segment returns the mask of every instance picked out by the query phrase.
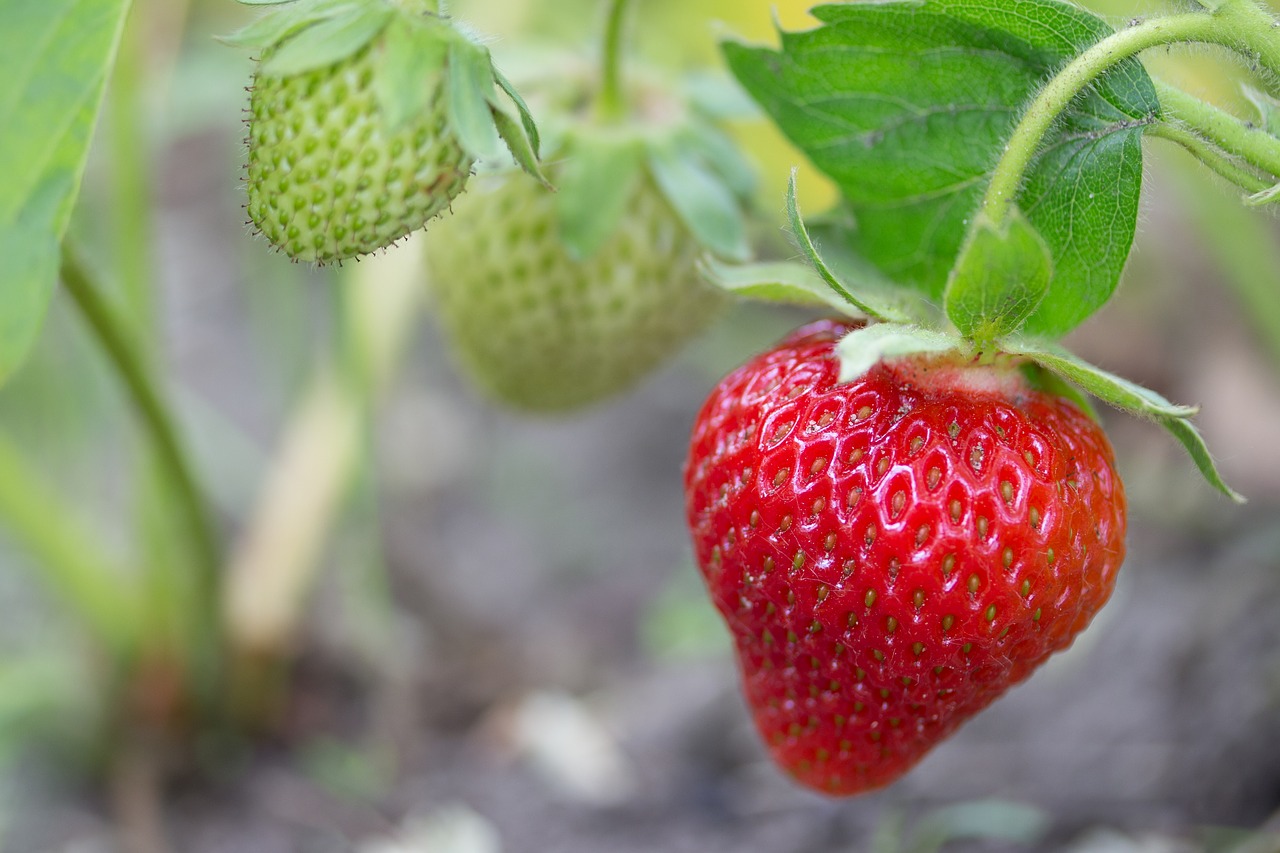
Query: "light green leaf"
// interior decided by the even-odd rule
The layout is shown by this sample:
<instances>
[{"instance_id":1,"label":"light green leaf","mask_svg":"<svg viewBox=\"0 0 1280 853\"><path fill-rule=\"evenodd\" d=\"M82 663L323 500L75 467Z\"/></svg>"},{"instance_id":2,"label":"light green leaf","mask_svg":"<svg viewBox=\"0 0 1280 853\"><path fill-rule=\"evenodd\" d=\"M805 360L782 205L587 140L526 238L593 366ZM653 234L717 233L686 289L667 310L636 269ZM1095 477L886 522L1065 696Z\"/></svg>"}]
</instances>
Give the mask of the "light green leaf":
<instances>
[{"instance_id":1,"label":"light green leaf","mask_svg":"<svg viewBox=\"0 0 1280 853\"><path fill-rule=\"evenodd\" d=\"M570 253L579 260L589 257L620 227L628 203L642 174L643 151L631 136L583 129L567 143L558 177L556 203L562 239Z\"/></svg>"},{"instance_id":2,"label":"light green leaf","mask_svg":"<svg viewBox=\"0 0 1280 853\"><path fill-rule=\"evenodd\" d=\"M980 215L953 268L945 294L945 305L948 316L959 331L982 348L989 346L995 339L1018 330L1046 296L1052 274L1052 259L1043 239L1015 206L999 227L984 214Z\"/></svg>"},{"instance_id":3,"label":"light green leaf","mask_svg":"<svg viewBox=\"0 0 1280 853\"><path fill-rule=\"evenodd\" d=\"M881 360L894 357L929 353L938 354L956 351L960 343L956 338L942 333L914 326L894 323L878 323L851 332L838 342L835 349L841 364L839 382L850 382L862 376Z\"/></svg>"},{"instance_id":4,"label":"light green leaf","mask_svg":"<svg viewBox=\"0 0 1280 853\"><path fill-rule=\"evenodd\" d=\"M476 159L491 160L499 155L501 146L490 108L491 101L494 96L494 81L490 56L486 49L463 38L457 38L450 41L448 52L448 106L449 120L464 149Z\"/></svg>"},{"instance_id":5,"label":"light green leaf","mask_svg":"<svg viewBox=\"0 0 1280 853\"><path fill-rule=\"evenodd\" d=\"M331 65L356 53L381 33L396 12L392 7L382 5L356 6L353 10L337 13L307 27L285 41L261 63L260 73L271 76L286 76L302 73Z\"/></svg>"},{"instance_id":6,"label":"light green leaf","mask_svg":"<svg viewBox=\"0 0 1280 853\"><path fill-rule=\"evenodd\" d=\"M1159 423L1182 443L1203 475L1209 483L1236 502L1243 503L1244 498L1228 486L1217 469L1202 437L1188 419L1197 412L1196 408L1173 404L1159 394L1088 363L1055 344L1014 339L1001 342L1007 352L1025 355L1043 367L1070 381L1103 402L1127 412Z\"/></svg>"},{"instance_id":7,"label":"light green leaf","mask_svg":"<svg viewBox=\"0 0 1280 853\"><path fill-rule=\"evenodd\" d=\"M424 114L445 67L448 47L439 33L421 25L406 16L399 16L386 27L383 39L383 51L374 85L379 104L390 132L399 131Z\"/></svg>"},{"instance_id":8,"label":"light green leaf","mask_svg":"<svg viewBox=\"0 0 1280 853\"><path fill-rule=\"evenodd\" d=\"M735 260L745 260L751 253L742 212L734 195L717 174L694 153L672 142L650 145L648 164L658 187L685 224L703 246L724 257Z\"/></svg>"},{"instance_id":9,"label":"light green leaf","mask_svg":"<svg viewBox=\"0 0 1280 853\"><path fill-rule=\"evenodd\" d=\"M1047 77L1078 53L1113 32L1104 20L1060 0L1004 0L998 3L974 3L969 0L912 0L818 6L811 12L823 25L807 32L783 33L780 50L729 43L723 47L733 73L794 143L837 184L858 222L850 248L877 266L887 278L915 288L939 302L973 214L1017 118ZM1054 274L1049 293L1025 324L1030 333L1054 337L1070 329L1110 298L1126 260L1135 229L1142 175L1142 130L1161 111L1152 83L1137 60L1123 61L1082 93L1055 125L1031 165L1018 202L1051 251Z\"/></svg>"},{"instance_id":10,"label":"light green leaf","mask_svg":"<svg viewBox=\"0 0 1280 853\"><path fill-rule=\"evenodd\" d=\"M820 276L838 296L862 313L874 319L905 322L911 319L894 300L869 288L848 284L842 277L838 277L825 262L815 246L801 217L796 197L796 170L793 169L790 176L786 200L788 216L792 231L803 254Z\"/></svg>"},{"instance_id":11,"label":"light green leaf","mask_svg":"<svg viewBox=\"0 0 1280 853\"><path fill-rule=\"evenodd\" d=\"M916 826L909 849L910 853L936 853L951 841L972 840L997 840L1026 845L1036 843L1049 829L1050 821L1042 810L1028 805L998 800L983 800L958 804L938 809L925 816Z\"/></svg>"},{"instance_id":12,"label":"light green leaf","mask_svg":"<svg viewBox=\"0 0 1280 853\"><path fill-rule=\"evenodd\" d=\"M699 269L704 278L719 287L741 297L772 302L832 308L844 314L857 317L863 315L831 289L810 265L793 262L765 262L749 264L732 264L723 262L712 256L706 256L699 262Z\"/></svg>"},{"instance_id":13,"label":"light green leaf","mask_svg":"<svg viewBox=\"0 0 1280 853\"><path fill-rule=\"evenodd\" d=\"M22 361L38 335L57 274L59 246L77 196L108 73L114 59L129 4L128 0L45 0L41 2L5 3L0 9L0 79L7 81L0 89L0 161L5 171L0 183L0 383L7 379Z\"/></svg>"}]
</instances>

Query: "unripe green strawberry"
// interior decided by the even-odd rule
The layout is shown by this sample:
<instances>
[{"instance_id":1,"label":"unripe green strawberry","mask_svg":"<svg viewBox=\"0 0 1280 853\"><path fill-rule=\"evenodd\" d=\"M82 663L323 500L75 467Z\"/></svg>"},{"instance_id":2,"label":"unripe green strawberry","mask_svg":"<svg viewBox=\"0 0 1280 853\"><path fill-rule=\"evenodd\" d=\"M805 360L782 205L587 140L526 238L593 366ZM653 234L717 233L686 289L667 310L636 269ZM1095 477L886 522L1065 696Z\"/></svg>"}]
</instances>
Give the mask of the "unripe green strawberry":
<instances>
[{"instance_id":1,"label":"unripe green strawberry","mask_svg":"<svg viewBox=\"0 0 1280 853\"><path fill-rule=\"evenodd\" d=\"M442 76L431 82L426 111L401 129L389 131L374 91L375 60L383 46L378 39L336 64L294 75L281 76L255 75L250 109L248 169L249 216L268 240L294 259L326 263L375 251L422 227L428 220L445 210L466 184L474 163L449 126Z\"/></svg>"},{"instance_id":2,"label":"unripe green strawberry","mask_svg":"<svg viewBox=\"0 0 1280 853\"><path fill-rule=\"evenodd\" d=\"M497 157L503 141L522 168L539 178L537 131L521 99L492 64L488 51L426 0L276 0L270 12L226 41L258 50L261 60L254 76L249 113L247 181L249 218L272 244L296 260L324 263L359 256L390 245L442 212L464 188L477 159ZM498 96L499 87L517 109L519 121L507 113Z\"/></svg>"},{"instance_id":3,"label":"unripe green strawberry","mask_svg":"<svg viewBox=\"0 0 1280 853\"><path fill-rule=\"evenodd\" d=\"M480 387L503 402L531 411L563 411L595 401L632 385L708 324L725 299L720 291L700 281L694 265L703 248L648 176L636 181L618 226L588 258L575 258L562 235L556 197L520 174L479 177L453 216L433 229L428 249L432 291L458 361Z\"/></svg>"}]
</instances>

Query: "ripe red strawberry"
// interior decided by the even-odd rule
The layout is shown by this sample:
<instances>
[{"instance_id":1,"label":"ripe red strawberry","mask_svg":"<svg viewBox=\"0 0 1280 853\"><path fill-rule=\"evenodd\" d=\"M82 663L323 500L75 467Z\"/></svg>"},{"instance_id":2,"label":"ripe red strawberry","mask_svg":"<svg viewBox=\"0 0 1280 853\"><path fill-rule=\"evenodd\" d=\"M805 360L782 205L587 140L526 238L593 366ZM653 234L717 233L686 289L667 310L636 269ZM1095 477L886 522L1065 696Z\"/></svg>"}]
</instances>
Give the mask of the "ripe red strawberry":
<instances>
[{"instance_id":1,"label":"ripe red strawberry","mask_svg":"<svg viewBox=\"0 0 1280 853\"><path fill-rule=\"evenodd\" d=\"M759 730L775 760L802 783L831 795L851 795L893 782L943 738L1073 640L1110 596L1124 552L1125 502L1109 443L1098 425L1069 399L1037 387L1030 376L1007 361L980 367L954 357L912 356L880 362L856 381L838 385L834 342L851 327L824 321L804 328L722 380L697 418L685 471L687 512L698 562L714 601L734 636L747 699Z\"/></svg>"}]
</instances>

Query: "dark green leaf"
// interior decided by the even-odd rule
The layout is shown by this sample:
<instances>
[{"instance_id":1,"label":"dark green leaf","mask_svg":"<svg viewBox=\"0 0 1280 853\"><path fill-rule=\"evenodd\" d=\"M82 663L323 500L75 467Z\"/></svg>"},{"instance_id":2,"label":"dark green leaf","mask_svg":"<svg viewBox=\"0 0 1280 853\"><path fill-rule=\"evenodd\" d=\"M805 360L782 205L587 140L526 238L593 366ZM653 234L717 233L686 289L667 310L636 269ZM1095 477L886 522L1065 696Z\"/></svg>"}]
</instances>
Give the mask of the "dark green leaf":
<instances>
[{"instance_id":1,"label":"dark green leaf","mask_svg":"<svg viewBox=\"0 0 1280 853\"><path fill-rule=\"evenodd\" d=\"M914 326L894 323L877 323L851 332L837 343L836 352L840 360L839 382L848 382L859 378L878 362L886 358L927 353L938 354L956 351L961 342L952 336Z\"/></svg>"},{"instance_id":2,"label":"dark green leaf","mask_svg":"<svg viewBox=\"0 0 1280 853\"><path fill-rule=\"evenodd\" d=\"M796 170L793 168L789 181L786 202L789 222L794 236L804 256L833 291L838 296L860 312L873 319L900 321L912 319L892 297L887 296L882 288L876 287L874 278L848 280L839 276L828 266L812 240L800 214L796 197Z\"/></svg>"},{"instance_id":3,"label":"dark green leaf","mask_svg":"<svg viewBox=\"0 0 1280 853\"><path fill-rule=\"evenodd\" d=\"M950 319L960 332L983 348L989 346L996 338L1017 331L1048 293L1052 269L1052 261L1047 246L1034 228L1015 206L998 227L981 214L958 258L945 292L945 306Z\"/></svg>"},{"instance_id":4,"label":"dark green leaf","mask_svg":"<svg viewBox=\"0 0 1280 853\"><path fill-rule=\"evenodd\" d=\"M128 0L45 0L41 2L7 3L0 12L0 79L7 81L0 89L0 163L6 171L0 181L0 382L7 378L19 364L38 335L57 274L59 245L76 199L109 68L112 64L129 6Z\"/></svg>"},{"instance_id":5,"label":"dark green leaf","mask_svg":"<svg viewBox=\"0 0 1280 853\"><path fill-rule=\"evenodd\" d=\"M414 118L423 116L443 72L448 48L441 35L405 16L399 16L386 27L383 43L384 48L374 86L384 118L392 133L411 123Z\"/></svg>"},{"instance_id":6,"label":"dark green leaf","mask_svg":"<svg viewBox=\"0 0 1280 853\"><path fill-rule=\"evenodd\" d=\"M1112 32L1104 21L1074 6L1054 0L1019 0L976 4L961 0L924 0L920 2L857 3L821 6L812 11L825 25L811 31L783 34L781 51L727 43L724 51L736 76L797 146L837 183L858 223L851 248L878 266L890 278L919 289L930 299L939 300L987 180L1023 107L1049 75L1077 53ZM1069 329L1103 303L1113 291L1131 245L1141 186L1141 130L1160 109L1151 82L1137 61L1125 61L1081 95L1054 128L1031 167L1019 204L1052 253L1054 277L1049 294L1025 326L1036 334L1057 335Z\"/></svg>"},{"instance_id":7,"label":"dark green leaf","mask_svg":"<svg viewBox=\"0 0 1280 853\"><path fill-rule=\"evenodd\" d=\"M308 26L284 42L261 63L260 73L271 76L286 76L302 73L331 65L354 54L381 33L396 12L390 6L370 5L339 13Z\"/></svg>"},{"instance_id":8,"label":"dark green leaf","mask_svg":"<svg viewBox=\"0 0 1280 853\"><path fill-rule=\"evenodd\" d=\"M1159 423L1182 443L1208 482L1236 502L1243 502L1243 498L1226 484L1213 462L1211 455L1201 436L1188 419L1197 412L1196 408L1173 404L1157 393L1099 368L1084 361L1057 345L1025 340L1003 341L1003 347L1009 352L1025 355L1047 369L1074 383L1103 402L1127 412Z\"/></svg>"},{"instance_id":9,"label":"dark green leaf","mask_svg":"<svg viewBox=\"0 0 1280 853\"><path fill-rule=\"evenodd\" d=\"M767 262L748 264L728 264L709 256L700 262L699 270L707 280L727 291L741 297L781 303L831 308L852 316L861 316L861 312L833 291L810 265L793 262Z\"/></svg>"},{"instance_id":10,"label":"dark green leaf","mask_svg":"<svg viewBox=\"0 0 1280 853\"><path fill-rule=\"evenodd\" d=\"M583 131L569 141L557 176L557 206L562 239L571 254L580 259L588 258L616 231L622 221L628 203L642 174L643 151L631 136Z\"/></svg>"},{"instance_id":11,"label":"dark green leaf","mask_svg":"<svg viewBox=\"0 0 1280 853\"><path fill-rule=\"evenodd\" d=\"M460 37L451 40L448 50L448 108L449 120L464 149L475 158L489 160L499 156L501 146L490 108L494 92L494 81L489 52L484 48Z\"/></svg>"},{"instance_id":12,"label":"dark green leaf","mask_svg":"<svg viewBox=\"0 0 1280 853\"><path fill-rule=\"evenodd\" d=\"M705 247L725 258L742 261L750 255L745 222L737 199L716 173L693 153L669 142L650 146L648 163L657 185L685 224Z\"/></svg>"}]
</instances>

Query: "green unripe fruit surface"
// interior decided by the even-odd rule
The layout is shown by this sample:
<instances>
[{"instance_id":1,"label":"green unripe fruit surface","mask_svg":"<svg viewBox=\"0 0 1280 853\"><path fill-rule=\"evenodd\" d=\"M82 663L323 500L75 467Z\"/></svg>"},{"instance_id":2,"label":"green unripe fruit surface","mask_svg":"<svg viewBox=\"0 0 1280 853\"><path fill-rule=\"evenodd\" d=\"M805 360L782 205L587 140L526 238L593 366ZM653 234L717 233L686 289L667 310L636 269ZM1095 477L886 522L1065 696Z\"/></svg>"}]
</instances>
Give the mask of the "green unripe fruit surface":
<instances>
[{"instance_id":1,"label":"green unripe fruit surface","mask_svg":"<svg viewBox=\"0 0 1280 853\"><path fill-rule=\"evenodd\" d=\"M503 403L529 411L556 412L584 406L630 387L710 323L726 297L700 279L694 264L704 250L648 178L637 181L619 227L592 255L580 260L571 255L561 239L555 196L521 174L478 177L451 216L434 227L428 240L429 270L438 312L458 361L479 387Z\"/></svg>"},{"instance_id":2,"label":"green unripe fruit surface","mask_svg":"<svg viewBox=\"0 0 1280 853\"><path fill-rule=\"evenodd\" d=\"M256 75L250 103L248 174L248 215L264 236L293 259L324 264L371 253L418 229L443 210L463 190L474 162L462 148L447 121L443 76L423 84L435 86L426 110L393 132L380 109L374 89L376 52L382 48L379 38L349 57L323 68L285 76Z\"/></svg>"}]
</instances>

